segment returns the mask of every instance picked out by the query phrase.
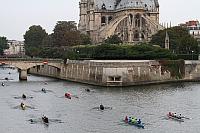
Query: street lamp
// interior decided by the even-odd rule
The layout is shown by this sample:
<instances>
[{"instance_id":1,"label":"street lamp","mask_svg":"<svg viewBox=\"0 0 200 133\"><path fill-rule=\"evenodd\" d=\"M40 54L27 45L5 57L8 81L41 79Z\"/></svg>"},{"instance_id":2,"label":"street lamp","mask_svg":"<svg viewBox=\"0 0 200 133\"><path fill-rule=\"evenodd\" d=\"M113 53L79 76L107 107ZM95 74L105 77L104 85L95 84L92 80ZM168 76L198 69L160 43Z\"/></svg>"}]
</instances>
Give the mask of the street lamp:
<instances>
[{"instance_id":1,"label":"street lamp","mask_svg":"<svg viewBox=\"0 0 200 133\"><path fill-rule=\"evenodd\" d=\"M192 61L193 59L193 52L195 51L191 51L192 53Z\"/></svg>"}]
</instances>

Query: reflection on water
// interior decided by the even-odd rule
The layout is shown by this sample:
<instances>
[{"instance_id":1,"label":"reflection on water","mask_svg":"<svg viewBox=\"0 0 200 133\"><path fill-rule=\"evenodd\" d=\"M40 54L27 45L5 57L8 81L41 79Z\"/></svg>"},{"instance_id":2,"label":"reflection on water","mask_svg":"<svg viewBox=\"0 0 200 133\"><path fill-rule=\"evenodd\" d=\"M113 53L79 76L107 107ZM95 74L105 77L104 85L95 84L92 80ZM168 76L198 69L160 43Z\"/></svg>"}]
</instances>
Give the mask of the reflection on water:
<instances>
[{"instance_id":1,"label":"reflection on water","mask_svg":"<svg viewBox=\"0 0 200 133\"><path fill-rule=\"evenodd\" d=\"M2 133L33 133L37 132L44 133L63 133L67 132L72 133L122 133L133 132L156 133L177 133L184 132L195 133L200 130L199 121L200 123L200 84L196 83L181 83L173 84L155 85L128 87L122 88L118 87L114 88L110 87L100 87L70 82L49 78L33 76L28 76L28 81L22 82L18 80L19 75L16 69L0 69L0 79L5 79L5 77L12 80L1 80L6 86L0 86L0 120L0 128ZM134 126L128 125L122 121L125 116L132 116L142 120L145 124L145 129L139 129ZM171 119L166 119L166 115L169 111L174 112L181 113L185 116L192 119L187 119L181 123ZM48 116L49 120L48 126L44 126L40 117L44 115ZM21 102L30 107L22 111L18 108ZM99 105L102 104L105 106L105 110L99 112ZM70 93L72 97L70 100L65 98L65 93ZM40 90L44 87L47 93L44 93ZM21 94L26 94L27 98L23 99ZM34 121L31 123L31 119Z\"/></svg>"}]
</instances>

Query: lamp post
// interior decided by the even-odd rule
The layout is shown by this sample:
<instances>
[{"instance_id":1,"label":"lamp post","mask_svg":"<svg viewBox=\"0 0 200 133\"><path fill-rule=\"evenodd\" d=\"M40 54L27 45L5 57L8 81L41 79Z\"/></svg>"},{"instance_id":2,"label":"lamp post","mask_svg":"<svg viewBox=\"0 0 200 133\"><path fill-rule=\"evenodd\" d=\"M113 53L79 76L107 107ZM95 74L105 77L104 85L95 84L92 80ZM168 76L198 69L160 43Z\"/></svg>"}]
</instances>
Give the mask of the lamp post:
<instances>
[{"instance_id":1,"label":"lamp post","mask_svg":"<svg viewBox=\"0 0 200 133\"><path fill-rule=\"evenodd\" d=\"M77 52L78 58L79 60L79 49Z\"/></svg>"},{"instance_id":2,"label":"lamp post","mask_svg":"<svg viewBox=\"0 0 200 133\"><path fill-rule=\"evenodd\" d=\"M193 52L195 51L191 51L192 53L192 61L193 59Z\"/></svg>"}]
</instances>

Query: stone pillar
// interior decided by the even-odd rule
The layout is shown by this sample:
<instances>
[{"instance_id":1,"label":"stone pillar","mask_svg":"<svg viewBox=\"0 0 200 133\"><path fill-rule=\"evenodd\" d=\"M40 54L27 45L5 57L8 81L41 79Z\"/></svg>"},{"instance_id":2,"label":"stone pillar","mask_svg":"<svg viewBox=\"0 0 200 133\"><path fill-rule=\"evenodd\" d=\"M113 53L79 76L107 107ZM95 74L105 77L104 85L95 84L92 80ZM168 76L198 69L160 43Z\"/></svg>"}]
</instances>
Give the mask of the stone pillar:
<instances>
[{"instance_id":1,"label":"stone pillar","mask_svg":"<svg viewBox=\"0 0 200 133\"><path fill-rule=\"evenodd\" d=\"M142 17L138 18L140 19L140 23L139 32L139 41L142 41Z\"/></svg>"},{"instance_id":2,"label":"stone pillar","mask_svg":"<svg viewBox=\"0 0 200 133\"><path fill-rule=\"evenodd\" d=\"M22 80L27 80L27 70L20 70L19 73L19 79Z\"/></svg>"}]
</instances>

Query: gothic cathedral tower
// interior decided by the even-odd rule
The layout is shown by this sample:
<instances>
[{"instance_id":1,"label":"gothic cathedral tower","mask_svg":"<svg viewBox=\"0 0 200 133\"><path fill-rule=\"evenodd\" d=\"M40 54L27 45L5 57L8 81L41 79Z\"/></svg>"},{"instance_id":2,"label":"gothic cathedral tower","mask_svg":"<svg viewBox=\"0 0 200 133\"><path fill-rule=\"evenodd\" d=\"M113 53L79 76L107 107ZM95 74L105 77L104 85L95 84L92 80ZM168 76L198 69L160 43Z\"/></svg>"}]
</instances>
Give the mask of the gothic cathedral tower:
<instances>
[{"instance_id":1,"label":"gothic cathedral tower","mask_svg":"<svg viewBox=\"0 0 200 133\"><path fill-rule=\"evenodd\" d=\"M99 43L103 41L107 38L113 35L118 35L123 42L132 43L142 42L149 41L152 35L156 33L159 30L164 29L159 23L159 5L157 0L81 0L79 4L80 8L80 12L79 29L82 33L87 34L91 37L93 43Z\"/></svg>"}]
</instances>

